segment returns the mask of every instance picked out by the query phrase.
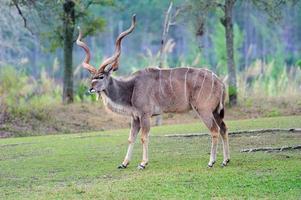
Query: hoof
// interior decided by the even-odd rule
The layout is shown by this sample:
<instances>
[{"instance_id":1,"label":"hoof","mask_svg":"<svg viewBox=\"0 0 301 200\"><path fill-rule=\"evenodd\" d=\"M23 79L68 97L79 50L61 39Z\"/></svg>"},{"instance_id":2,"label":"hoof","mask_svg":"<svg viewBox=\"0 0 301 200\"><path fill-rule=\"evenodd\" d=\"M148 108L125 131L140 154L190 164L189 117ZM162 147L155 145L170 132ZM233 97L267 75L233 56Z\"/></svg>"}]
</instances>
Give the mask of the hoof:
<instances>
[{"instance_id":1,"label":"hoof","mask_svg":"<svg viewBox=\"0 0 301 200\"><path fill-rule=\"evenodd\" d=\"M127 165L122 164L118 166L118 169L126 169L127 167Z\"/></svg>"},{"instance_id":2,"label":"hoof","mask_svg":"<svg viewBox=\"0 0 301 200\"><path fill-rule=\"evenodd\" d=\"M139 170L144 170L146 166L146 165L139 164L137 168Z\"/></svg>"},{"instance_id":3,"label":"hoof","mask_svg":"<svg viewBox=\"0 0 301 200\"><path fill-rule=\"evenodd\" d=\"M215 161L211 163L208 163L208 167L211 168L212 168L215 163Z\"/></svg>"},{"instance_id":4,"label":"hoof","mask_svg":"<svg viewBox=\"0 0 301 200\"><path fill-rule=\"evenodd\" d=\"M230 159L228 159L224 161L223 162L221 165L223 167L227 166L227 165L230 161Z\"/></svg>"}]
</instances>

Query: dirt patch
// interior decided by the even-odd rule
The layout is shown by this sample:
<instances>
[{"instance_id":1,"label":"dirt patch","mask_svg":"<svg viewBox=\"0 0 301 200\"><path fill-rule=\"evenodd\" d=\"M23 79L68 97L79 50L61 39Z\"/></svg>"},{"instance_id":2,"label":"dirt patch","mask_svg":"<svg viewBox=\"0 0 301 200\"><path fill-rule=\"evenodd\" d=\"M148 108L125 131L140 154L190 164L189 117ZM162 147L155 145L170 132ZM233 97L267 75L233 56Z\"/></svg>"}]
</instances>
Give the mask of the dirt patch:
<instances>
[{"instance_id":1,"label":"dirt patch","mask_svg":"<svg viewBox=\"0 0 301 200\"><path fill-rule=\"evenodd\" d=\"M6 131L0 131L0 138L5 138L10 137L14 134L12 132Z\"/></svg>"}]
</instances>

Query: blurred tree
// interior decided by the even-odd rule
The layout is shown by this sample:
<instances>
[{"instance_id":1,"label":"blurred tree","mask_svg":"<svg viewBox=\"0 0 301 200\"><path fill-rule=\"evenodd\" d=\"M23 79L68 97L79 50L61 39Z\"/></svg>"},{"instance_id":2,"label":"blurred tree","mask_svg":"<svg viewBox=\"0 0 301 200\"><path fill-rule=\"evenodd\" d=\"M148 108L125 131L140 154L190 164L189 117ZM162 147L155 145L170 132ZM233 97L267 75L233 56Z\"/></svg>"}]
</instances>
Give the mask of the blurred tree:
<instances>
[{"instance_id":1,"label":"blurred tree","mask_svg":"<svg viewBox=\"0 0 301 200\"><path fill-rule=\"evenodd\" d=\"M63 96L63 100L65 103L69 103L73 102L73 63L72 65L73 59L73 36L75 21L75 11L74 7L75 5L74 1L70 0L65 0L63 4L64 15L63 16L63 28L64 34L63 32L64 50L64 79Z\"/></svg>"},{"instance_id":2,"label":"blurred tree","mask_svg":"<svg viewBox=\"0 0 301 200\"><path fill-rule=\"evenodd\" d=\"M12 0L12 5L15 6L24 22L24 26L34 34L38 34L45 39L45 43L48 43L51 51L63 46L64 51L64 68L63 103L73 103L73 97L73 45L76 36L74 32L75 24L83 24L84 36L96 33L96 32L101 30L104 26L104 19L97 17L88 9L93 5L99 5L101 6L113 4L112 0L60 0L56 1L50 0L41 1L31 0Z\"/></svg>"},{"instance_id":3,"label":"blurred tree","mask_svg":"<svg viewBox=\"0 0 301 200\"><path fill-rule=\"evenodd\" d=\"M254 0L248 1L236 0L233 10L234 63L238 74L253 66L256 60L260 59L261 73L265 73L265 64L273 62L273 75L280 73L285 66L295 65L296 61L300 59L301 51L301 0L297 6L282 4L289 1L277 0L272 1ZM35 77L39 76L42 69L52 73L51 64L56 57L63 65L63 55L64 37L64 25L63 21L65 0L45 1L29 0L1 0L0 13L0 38L1 42L0 61L0 67L4 65L9 64ZM114 50L114 40L128 22L128 18L135 12L137 16L137 27L133 36L124 41L121 59L122 66L117 74L128 74L139 69L149 66L156 66L158 62L156 54L161 46L161 32L164 19L164 13L168 7L170 1L150 0L114 0L114 6L102 6L109 4L92 5L88 6L90 1L86 0L80 1L74 0L75 23L87 25L87 27L81 27L84 31L93 26L95 17L105 16L108 23L105 32L99 34L95 37L90 37L85 41L90 45L94 60L99 63L103 57L110 55ZM175 47L166 60L166 65L173 67L183 65L190 65L200 55L201 59L194 66L210 65L212 70L224 75L228 73L227 62L225 28L220 22L220 18L224 18L223 6L225 5L225 0L173 0L173 8L187 6L187 12L183 11L177 19L177 23L170 29L168 34L175 43ZM74 62L80 63L83 53L80 49L75 48L73 55ZM63 66L52 75L56 78L63 79ZM78 78L87 77L87 73L79 66ZM54 53L45 53L41 45L55 51ZM29 31L22 27L26 19L26 26L36 36L31 36ZM79 84L74 75L74 88ZM19 6L19 10L15 8L14 1ZM73 42L76 35L76 30L74 30ZM86 13L84 17L78 16ZM242 38L241 43L236 42ZM23 18L18 13L23 13ZM10 10L8 4L12 6ZM98 24L93 27L98 28Z\"/></svg>"},{"instance_id":4,"label":"blurred tree","mask_svg":"<svg viewBox=\"0 0 301 200\"><path fill-rule=\"evenodd\" d=\"M232 0L210 1L205 0L199 1L191 0L192 3L191 8L196 12L201 13L196 15L197 17L196 33L196 37L201 41L201 37L203 37L206 28L205 26L208 15L211 10L216 11L218 7L222 9L223 14L220 20L225 29L226 47L227 56L228 76L228 86L229 102L231 106L236 105L237 103L237 88L236 71L234 59L234 53L233 30L233 20L232 16L233 8L235 4L236 0ZM200 44L200 48L202 48L202 44Z\"/></svg>"},{"instance_id":5,"label":"blurred tree","mask_svg":"<svg viewBox=\"0 0 301 200\"><path fill-rule=\"evenodd\" d=\"M225 0L224 5L220 5L224 13L224 17L222 19L221 17L221 22L225 28L226 46L227 56L228 76L229 81L228 82L229 103L231 107L237 104L237 84L236 71L234 59L234 52L233 31L233 8L236 1L237 0Z\"/></svg>"},{"instance_id":6,"label":"blurred tree","mask_svg":"<svg viewBox=\"0 0 301 200\"><path fill-rule=\"evenodd\" d=\"M190 0L192 4L191 3L191 8L194 12L198 12L201 14L197 14L198 25L196 27L196 36L201 38L204 34L205 30L205 23L207 18L210 11L217 11L217 8L221 10L223 14L220 20L225 29L226 47L227 56L228 76L228 88L229 102L230 106L235 106L237 103L237 87L236 68L234 58L234 49L233 18L233 12L235 4L239 0L219 0L213 1L203 0L199 1L195 0ZM253 0L252 3L260 10L261 10L271 17L269 19L275 20L280 19L282 11L283 6L292 3L297 3L297 0L276 0L272 1L258 0ZM202 45L199 46L202 47Z\"/></svg>"}]
</instances>

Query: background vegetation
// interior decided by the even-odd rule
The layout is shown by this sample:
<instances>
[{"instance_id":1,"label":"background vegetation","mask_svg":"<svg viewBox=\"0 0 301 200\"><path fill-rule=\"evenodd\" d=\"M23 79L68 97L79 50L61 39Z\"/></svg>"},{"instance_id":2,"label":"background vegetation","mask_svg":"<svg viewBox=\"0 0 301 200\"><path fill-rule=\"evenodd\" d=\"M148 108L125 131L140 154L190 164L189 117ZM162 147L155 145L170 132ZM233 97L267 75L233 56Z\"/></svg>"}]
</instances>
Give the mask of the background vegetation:
<instances>
[{"instance_id":1,"label":"background vegetation","mask_svg":"<svg viewBox=\"0 0 301 200\"><path fill-rule=\"evenodd\" d=\"M170 5L170 1L140 1L136 0L126 1L111 0L85 1L67 0L49 1L3 0L0 10L0 47L0 122L1 130L6 131L15 125L6 124L16 119L24 124L33 118L45 122L60 108L62 100L66 103L72 102L85 104L95 101L95 97L86 93L89 85L89 74L80 66L84 52L73 43L78 34L75 26L80 26L84 30L85 40L92 50L92 63L98 66L104 58L110 56L114 49L114 42L117 35L129 25L132 13L137 13L137 26L134 32L123 42L120 67L115 75L127 75L135 71L151 66L157 67L161 62L163 67L178 67L183 66L206 67L217 73L227 85L234 75L229 72L229 66L235 69L235 90L230 84L228 94L238 93L238 107L252 108L263 102L256 99L264 99L270 109L259 116L275 116L285 114L300 114L301 74L301 5L299 1L288 0L284 1L231 1L196 1L192 0L180 1L174 0L170 12L170 25L164 43L165 57L160 56L161 43L167 9ZM225 26L223 22L225 18L225 6L229 3L233 3L232 17L233 29L233 64L227 62L230 58L227 52L227 37ZM65 9L67 5L72 7L72 13ZM290 107L296 112L281 110ZM65 43L68 37L70 42ZM56 129L63 131L62 127ZM272 103L267 103L270 98ZM260 110L260 105L256 112Z\"/></svg>"}]
</instances>

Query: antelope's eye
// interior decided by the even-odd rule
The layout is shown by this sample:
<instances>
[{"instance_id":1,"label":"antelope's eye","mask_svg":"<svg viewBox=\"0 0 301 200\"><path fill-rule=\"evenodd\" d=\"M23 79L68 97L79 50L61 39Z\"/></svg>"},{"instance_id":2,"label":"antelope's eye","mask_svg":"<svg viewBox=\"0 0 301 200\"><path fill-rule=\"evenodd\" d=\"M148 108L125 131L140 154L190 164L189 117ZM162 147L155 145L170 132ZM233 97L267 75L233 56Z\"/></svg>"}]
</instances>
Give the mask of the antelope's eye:
<instances>
[{"instance_id":1,"label":"antelope's eye","mask_svg":"<svg viewBox=\"0 0 301 200\"><path fill-rule=\"evenodd\" d=\"M102 75L100 76L98 76L93 79L103 79L105 77Z\"/></svg>"}]
</instances>

